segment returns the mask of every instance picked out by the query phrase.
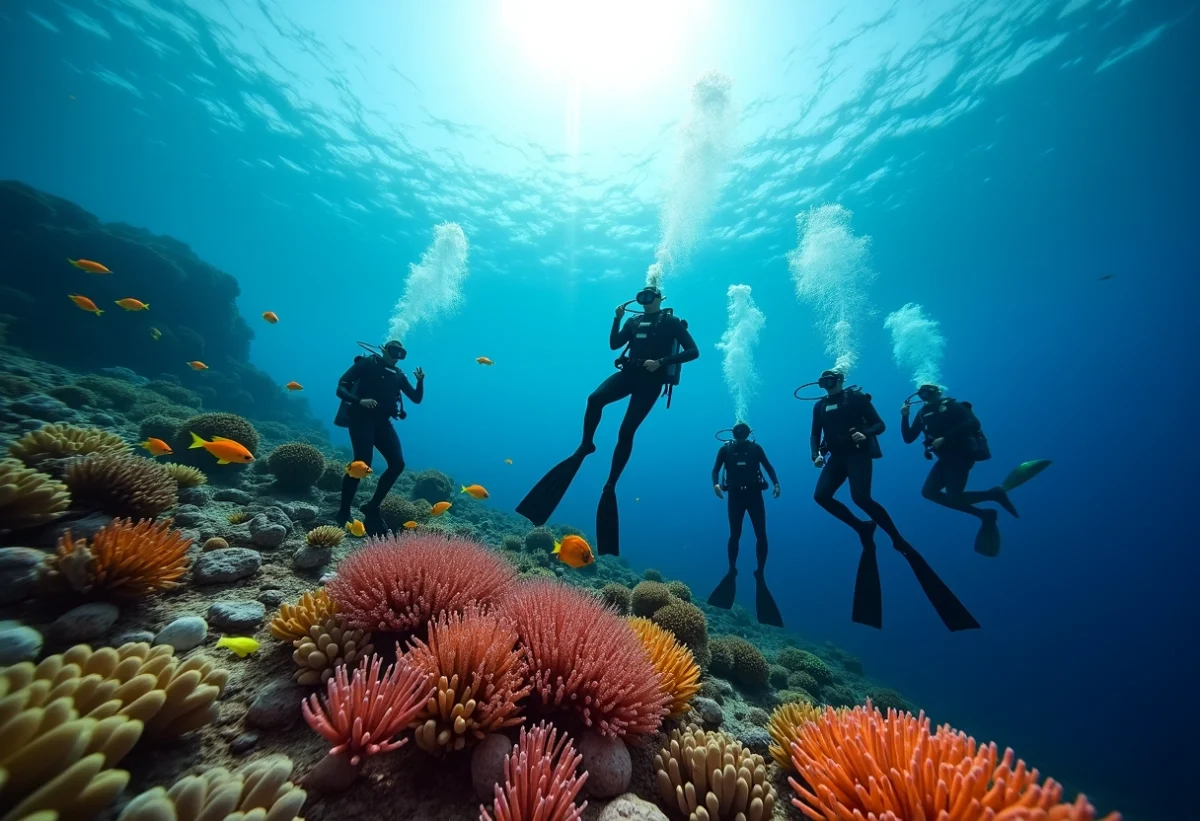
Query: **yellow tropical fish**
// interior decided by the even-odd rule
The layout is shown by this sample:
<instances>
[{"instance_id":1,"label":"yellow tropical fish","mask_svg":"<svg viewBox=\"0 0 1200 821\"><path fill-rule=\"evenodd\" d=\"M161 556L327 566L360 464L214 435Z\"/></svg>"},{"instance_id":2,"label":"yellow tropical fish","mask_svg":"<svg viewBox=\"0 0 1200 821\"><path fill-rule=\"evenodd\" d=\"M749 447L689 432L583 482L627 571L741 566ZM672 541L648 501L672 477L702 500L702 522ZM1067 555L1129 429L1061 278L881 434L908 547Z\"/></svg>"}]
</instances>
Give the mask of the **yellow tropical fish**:
<instances>
[{"instance_id":1,"label":"yellow tropical fish","mask_svg":"<svg viewBox=\"0 0 1200 821\"><path fill-rule=\"evenodd\" d=\"M253 638L249 637L238 637L222 636L215 645L219 648L227 648L239 657L243 658L252 653L256 652L259 647L259 642Z\"/></svg>"},{"instance_id":2,"label":"yellow tropical fish","mask_svg":"<svg viewBox=\"0 0 1200 821\"><path fill-rule=\"evenodd\" d=\"M462 486L461 492L466 493L475 499L479 500L488 498L489 496L488 492L485 488L478 484L474 484L469 486Z\"/></svg>"},{"instance_id":3,"label":"yellow tropical fish","mask_svg":"<svg viewBox=\"0 0 1200 821\"><path fill-rule=\"evenodd\" d=\"M568 535L560 542L555 542L553 553L565 564L575 569L592 564L595 559L589 544L581 537L574 535Z\"/></svg>"},{"instance_id":4,"label":"yellow tropical fish","mask_svg":"<svg viewBox=\"0 0 1200 821\"><path fill-rule=\"evenodd\" d=\"M404 523L403 527L407 529L414 529L418 527L418 522L410 520Z\"/></svg>"},{"instance_id":5,"label":"yellow tropical fish","mask_svg":"<svg viewBox=\"0 0 1200 821\"><path fill-rule=\"evenodd\" d=\"M345 524L345 530L354 537L361 538L366 534L364 523L360 520L357 519Z\"/></svg>"},{"instance_id":6,"label":"yellow tropical fish","mask_svg":"<svg viewBox=\"0 0 1200 821\"><path fill-rule=\"evenodd\" d=\"M440 501L432 506L431 513L435 517L440 516L450 509L452 505L449 501Z\"/></svg>"},{"instance_id":7,"label":"yellow tropical fish","mask_svg":"<svg viewBox=\"0 0 1200 821\"><path fill-rule=\"evenodd\" d=\"M360 460L355 460L348 464L345 470L345 473L355 479L361 479L373 472L370 466Z\"/></svg>"}]
</instances>

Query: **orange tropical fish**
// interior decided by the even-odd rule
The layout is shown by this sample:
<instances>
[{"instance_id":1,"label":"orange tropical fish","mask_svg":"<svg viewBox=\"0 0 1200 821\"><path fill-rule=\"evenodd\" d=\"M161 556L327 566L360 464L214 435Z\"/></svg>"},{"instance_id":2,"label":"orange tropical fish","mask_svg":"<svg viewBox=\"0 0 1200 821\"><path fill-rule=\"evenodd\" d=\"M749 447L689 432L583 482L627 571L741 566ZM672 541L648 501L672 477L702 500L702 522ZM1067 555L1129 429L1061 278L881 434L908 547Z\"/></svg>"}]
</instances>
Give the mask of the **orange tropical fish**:
<instances>
[{"instance_id":1,"label":"orange tropical fish","mask_svg":"<svg viewBox=\"0 0 1200 821\"><path fill-rule=\"evenodd\" d=\"M67 296L76 306L83 310L94 314L98 316L102 314L103 310L99 309L92 300L85 296L76 294L72 294Z\"/></svg>"},{"instance_id":2,"label":"orange tropical fish","mask_svg":"<svg viewBox=\"0 0 1200 821\"><path fill-rule=\"evenodd\" d=\"M488 366L494 365L494 361L487 357L483 356L475 358L475 360L478 364Z\"/></svg>"},{"instance_id":3,"label":"orange tropical fish","mask_svg":"<svg viewBox=\"0 0 1200 821\"><path fill-rule=\"evenodd\" d=\"M154 457L158 457L173 454L172 448L167 443L160 439L156 438L148 438L140 444L146 450Z\"/></svg>"},{"instance_id":4,"label":"orange tropical fish","mask_svg":"<svg viewBox=\"0 0 1200 821\"><path fill-rule=\"evenodd\" d=\"M451 508L452 504L447 501L440 501L432 506L431 515L436 517L441 515Z\"/></svg>"},{"instance_id":5,"label":"orange tropical fish","mask_svg":"<svg viewBox=\"0 0 1200 821\"><path fill-rule=\"evenodd\" d=\"M418 527L418 522L410 520L404 523L403 527L407 529L414 529Z\"/></svg>"},{"instance_id":6,"label":"orange tropical fish","mask_svg":"<svg viewBox=\"0 0 1200 821\"><path fill-rule=\"evenodd\" d=\"M462 486L461 493L466 493L473 498L478 500L485 499L489 497L488 491L480 485L476 484L468 486Z\"/></svg>"},{"instance_id":7,"label":"orange tropical fish","mask_svg":"<svg viewBox=\"0 0 1200 821\"><path fill-rule=\"evenodd\" d=\"M72 265L86 272L94 274L110 274L113 272L102 264L91 260L83 259L79 259L73 260L68 258L68 262Z\"/></svg>"},{"instance_id":8,"label":"orange tropical fish","mask_svg":"<svg viewBox=\"0 0 1200 821\"><path fill-rule=\"evenodd\" d=\"M217 458L217 464L242 463L254 462L254 456L249 450L239 443L233 440L217 436L213 436L211 441L207 441L191 431L192 443L188 449L203 448Z\"/></svg>"},{"instance_id":9,"label":"orange tropical fish","mask_svg":"<svg viewBox=\"0 0 1200 821\"><path fill-rule=\"evenodd\" d=\"M355 479L361 479L374 471L364 461L356 460L348 464L345 470L345 473Z\"/></svg>"},{"instance_id":10,"label":"orange tropical fish","mask_svg":"<svg viewBox=\"0 0 1200 821\"><path fill-rule=\"evenodd\" d=\"M204 371L210 368L204 363L198 360L187 363L189 367L196 371Z\"/></svg>"},{"instance_id":11,"label":"orange tropical fish","mask_svg":"<svg viewBox=\"0 0 1200 821\"><path fill-rule=\"evenodd\" d=\"M595 559L589 544L581 537L574 535L568 535L560 542L556 542L553 552L564 564L577 569L592 564Z\"/></svg>"},{"instance_id":12,"label":"orange tropical fish","mask_svg":"<svg viewBox=\"0 0 1200 821\"><path fill-rule=\"evenodd\" d=\"M303 391L303 386L299 383L295 381L291 381L284 386L290 391Z\"/></svg>"},{"instance_id":13,"label":"orange tropical fish","mask_svg":"<svg viewBox=\"0 0 1200 821\"><path fill-rule=\"evenodd\" d=\"M279 320L279 319L276 313L272 311L266 311L261 315L264 320L270 324L276 324Z\"/></svg>"},{"instance_id":14,"label":"orange tropical fish","mask_svg":"<svg viewBox=\"0 0 1200 821\"><path fill-rule=\"evenodd\" d=\"M361 538L365 535L366 531L364 523L360 520L357 519L345 524L345 530L355 537Z\"/></svg>"},{"instance_id":15,"label":"orange tropical fish","mask_svg":"<svg viewBox=\"0 0 1200 821\"><path fill-rule=\"evenodd\" d=\"M123 298L114 303L128 311L137 311L148 310L150 305L134 298Z\"/></svg>"}]
</instances>

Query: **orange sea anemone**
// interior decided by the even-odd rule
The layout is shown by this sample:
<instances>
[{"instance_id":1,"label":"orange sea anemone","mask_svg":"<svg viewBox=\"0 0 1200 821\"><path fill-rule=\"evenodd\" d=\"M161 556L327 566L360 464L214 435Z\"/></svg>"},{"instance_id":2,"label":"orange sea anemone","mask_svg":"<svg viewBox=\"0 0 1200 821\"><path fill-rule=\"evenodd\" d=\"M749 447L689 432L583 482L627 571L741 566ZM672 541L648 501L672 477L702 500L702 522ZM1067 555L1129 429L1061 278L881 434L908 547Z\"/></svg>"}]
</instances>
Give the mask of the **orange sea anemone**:
<instances>
[{"instance_id":1,"label":"orange sea anemone","mask_svg":"<svg viewBox=\"0 0 1200 821\"><path fill-rule=\"evenodd\" d=\"M804 724L792 746L793 764L806 785L788 778L795 793L792 804L812 821L910 821L921 818L943 821L973 821L986 818L995 821L1094 821L1094 809L1081 795L1072 803L1062 803L1062 786L1048 778L1042 785L1037 769L1029 770L1008 748L1001 757L995 744L980 746L973 739L945 724L931 734L929 718L890 710L886 716L870 704L841 712L828 707L818 721ZM1113 812L1103 821L1120 821L1120 816Z\"/></svg>"},{"instance_id":2,"label":"orange sea anemone","mask_svg":"<svg viewBox=\"0 0 1200 821\"><path fill-rule=\"evenodd\" d=\"M580 821L587 802L577 807L575 799L587 779L587 773L576 775L582 759L566 735L557 738L558 731L543 723L528 731L523 728L518 743L504 761L505 786L495 785L494 817L482 806L479 821Z\"/></svg>"},{"instance_id":3,"label":"orange sea anemone","mask_svg":"<svg viewBox=\"0 0 1200 821\"><path fill-rule=\"evenodd\" d=\"M170 527L171 521L156 522L144 520L134 524L127 520L118 519L96 532L91 542L74 539L69 531L60 538L56 555L50 563L52 575L74 591L87 594L95 592L123 598L132 598L177 587L188 566L187 551L193 541Z\"/></svg>"},{"instance_id":4,"label":"orange sea anemone","mask_svg":"<svg viewBox=\"0 0 1200 821\"><path fill-rule=\"evenodd\" d=\"M692 698L700 691L700 670L691 651L680 643L671 632L660 627L649 619L637 617L628 620L634 632L642 642L660 678L663 693L669 698L668 717L680 718L690 710Z\"/></svg>"}]
</instances>

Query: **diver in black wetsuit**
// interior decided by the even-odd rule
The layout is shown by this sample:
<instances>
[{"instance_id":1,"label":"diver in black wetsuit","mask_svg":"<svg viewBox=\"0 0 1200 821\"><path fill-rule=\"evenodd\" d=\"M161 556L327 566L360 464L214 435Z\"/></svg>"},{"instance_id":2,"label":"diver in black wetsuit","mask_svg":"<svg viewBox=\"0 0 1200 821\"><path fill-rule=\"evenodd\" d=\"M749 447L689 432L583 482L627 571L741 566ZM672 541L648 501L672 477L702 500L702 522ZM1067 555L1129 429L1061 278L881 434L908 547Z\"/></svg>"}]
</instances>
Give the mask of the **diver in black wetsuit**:
<instances>
[{"instance_id":1,"label":"diver in black wetsuit","mask_svg":"<svg viewBox=\"0 0 1200 821\"><path fill-rule=\"evenodd\" d=\"M736 565L744 518L748 512L756 539L757 568L754 573L757 584L757 615L759 622L782 627L782 619L764 580L764 572L768 551L763 493L768 486L763 476L764 469L770 478L775 499L781 494L778 478L761 445L748 439L752 429L742 421L732 428L733 439L728 441L719 449L712 472L714 491L718 498L723 498L723 490L728 492L727 502L730 531L728 550L729 568L725 576L709 598L708 604L730 610L736 593ZM725 475L721 482L722 469Z\"/></svg>"},{"instance_id":2,"label":"diver in black wetsuit","mask_svg":"<svg viewBox=\"0 0 1200 821\"><path fill-rule=\"evenodd\" d=\"M921 490L923 497L937 504L975 516L982 523L976 541L976 550L987 555L996 555L1000 549L996 510L975 508L977 502L995 502L1016 518L1018 512L1009 499L1006 489L999 485L985 491L967 491L966 486L970 473L976 462L992 458L987 440L969 402L962 402L944 395L940 387L931 383L920 386L916 394L923 404L910 425L911 397L901 407L901 431L904 441L910 444L924 433L927 459L937 457Z\"/></svg>"},{"instance_id":3,"label":"diver in black wetsuit","mask_svg":"<svg viewBox=\"0 0 1200 821\"><path fill-rule=\"evenodd\" d=\"M699 351L687 328L687 323L661 307L663 296L657 287L648 285L637 294L636 300L645 312L634 316L621 325L626 305L617 307L608 342L612 350L627 347L615 363L619 371L607 379L588 397L581 444L573 455L556 466L532 489L517 507L517 512L539 525L545 524L564 495L585 457L597 450L593 440L605 406L629 397L629 404L621 424L609 474L597 511L597 541L599 554L619 554L619 532L615 485L631 457L634 435L660 396L667 395L669 408L671 387L678 382L679 365L698 358Z\"/></svg>"},{"instance_id":4,"label":"diver in black wetsuit","mask_svg":"<svg viewBox=\"0 0 1200 821\"><path fill-rule=\"evenodd\" d=\"M857 622L878 628L882 626L882 604L875 550L874 535L877 524L888 534L893 546L909 563L930 600L949 630L977 628L978 624L913 547L900 534L889 514L871 495L873 460L883 456L877 438L885 431L885 425L872 404L870 396L854 388L845 389L843 373L826 369L817 383L828 395L816 401L813 413L810 448L813 464L822 470L813 497L819 505L855 530L859 537L863 550L858 570L852 619ZM870 517L868 521L859 520L846 506L834 498L834 494L849 479L852 501Z\"/></svg>"},{"instance_id":5,"label":"diver in black wetsuit","mask_svg":"<svg viewBox=\"0 0 1200 821\"><path fill-rule=\"evenodd\" d=\"M379 354L356 357L354 363L337 382L337 395L342 401L334 424L347 428L352 444L354 460L371 464L374 450L378 450L388 464L371 499L362 507L368 531L379 532L384 529L379 519L379 506L405 468L400 440L390 420L405 418L402 394L418 405L422 401L424 390L424 372L418 367L414 372L416 387L412 385L405 374L395 366L406 357L406 351L400 341L392 340L385 344ZM351 508L360 481L347 474L342 481L340 506L335 516L336 521L343 523L352 519Z\"/></svg>"}]
</instances>

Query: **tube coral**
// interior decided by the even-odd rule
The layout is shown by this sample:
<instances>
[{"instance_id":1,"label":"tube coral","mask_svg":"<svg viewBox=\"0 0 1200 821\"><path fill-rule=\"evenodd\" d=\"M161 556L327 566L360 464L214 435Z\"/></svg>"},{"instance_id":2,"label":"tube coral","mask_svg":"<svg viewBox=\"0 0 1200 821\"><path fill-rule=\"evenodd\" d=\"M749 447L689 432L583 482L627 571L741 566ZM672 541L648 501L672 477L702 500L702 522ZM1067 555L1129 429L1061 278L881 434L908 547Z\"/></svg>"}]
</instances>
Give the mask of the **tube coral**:
<instances>
[{"instance_id":1,"label":"tube coral","mask_svg":"<svg viewBox=\"0 0 1200 821\"><path fill-rule=\"evenodd\" d=\"M187 552L193 541L170 527L170 521L156 523L144 520L134 524L127 520L118 519L97 531L91 543L81 540L76 542L69 531L60 538L57 554L50 562L51 577L60 579L74 591L82 593L102 592L116 597L133 598L178 587L178 580L186 571L189 560Z\"/></svg>"},{"instance_id":2,"label":"tube coral","mask_svg":"<svg viewBox=\"0 0 1200 821\"><path fill-rule=\"evenodd\" d=\"M222 767L211 768L198 775L188 775L178 780L169 791L161 787L156 787L134 798L121 813L117 821L193 821L213 819L261 819L272 821L303 821L297 817L306 799L306 793L290 782L292 763L287 757L275 756L246 765L235 774Z\"/></svg>"},{"instance_id":3,"label":"tube coral","mask_svg":"<svg viewBox=\"0 0 1200 821\"><path fill-rule=\"evenodd\" d=\"M771 715L767 728L773 742L770 747L770 753L779 766L785 770L792 769L791 746L807 722L819 720L823 713L821 708L807 702L788 702L778 706Z\"/></svg>"},{"instance_id":4,"label":"tube coral","mask_svg":"<svg viewBox=\"0 0 1200 821\"><path fill-rule=\"evenodd\" d=\"M889 710L886 717L870 704L841 712L828 707L818 721L805 724L791 748L794 766L808 787L789 777L794 792L793 805L812 821L906 821L919 818L960 821L988 818L1003 821L1038 818L1042 821L1093 821L1094 809L1081 795L1072 804L1062 803L1062 786L1048 778L1042 785L1037 769L1030 770L1009 748L1001 757L995 743L979 746L974 739L944 724L931 734L929 718ZM1120 821L1120 816L1113 812L1104 821Z\"/></svg>"},{"instance_id":5,"label":"tube coral","mask_svg":"<svg viewBox=\"0 0 1200 821\"><path fill-rule=\"evenodd\" d=\"M397 738L411 723L424 705L432 690L427 683L427 675L402 657L383 670L383 661L377 654L363 659L350 677L344 667L339 667L327 684L327 697L321 702L314 694L302 703L302 713L309 726L333 745L329 755L349 755L350 765L357 766L363 757L396 750L407 742L407 738Z\"/></svg>"},{"instance_id":6,"label":"tube coral","mask_svg":"<svg viewBox=\"0 0 1200 821\"><path fill-rule=\"evenodd\" d=\"M420 629L441 612L461 612L471 604L490 605L516 580L516 570L499 553L469 539L440 537L431 533L378 540L351 554L339 565L337 577L327 585L328 595L334 601L349 627L373 631L412 632Z\"/></svg>"},{"instance_id":7,"label":"tube coral","mask_svg":"<svg viewBox=\"0 0 1200 821\"><path fill-rule=\"evenodd\" d=\"M695 821L766 821L772 817L776 800L775 791L767 777L765 760L734 739L721 732L707 732L691 727L684 731L674 730L654 760L658 787L664 805Z\"/></svg>"},{"instance_id":8,"label":"tube coral","mask_svg":"<svg viewBox=\"0 0 1200 821\"><path fill-rule=\"evenodd\" d=\"M296 604L282 604L278 613L269 625L272 635L279 640L291 642L309 637L312 628L323 624L325 620L338 612L338 608L329 598L325 589L304 593Z\"/></svg>"},{"instance_id":9,"label":"tube coral","mask_svg":"<svg viewBox=\"0 0 1200 821\"><path fill-rule=\"evenodd\" d=\"M531 682L543 705L553 709L574 709L585 724L606 736L642 735L657 731L670 701L661 689L661 680L643 645L628 624L593 597L577 589L550 580L522 583L502 605L500 610L514 619L521 640L531 655Z\"/></svg>"},{"instance_id":10,"label":"tube coral","mask_svg":"<svg viewBox=\"0 0 1200 821\"><path fill-rule=\"evenodd\" d=\"M481 806L480 821L580 821L587 802L577 807L574 800L589 776L575 774L582 759L567 736L557 737L557 730L543 723L527 731L523 727L518 743L504 761L505 786L495 785L494 816Z\"/></svg>"},{"instance_id":11,"label":"tube coral","mask_svg":"<svg viewBox=\"0 0 1200 821\"><path fill-rule=\"evenodd\" d=\"M633 618L628 620L634 632L642 642L660 678L663 693L669 698L668 713L669 718L680 718L690 710L691 700L699 691L700 670L690 650L678 642L672 633L658 626L646 618Z\"/></svg>"},{"instance_id":12,"label":"tube coral","mask_svg":"<svg viewBox=\"0 0 1200 821\"><path fill-rule=\"evenodd\" d=\"M17 459L0 459L0 533L42 524L60 517L70 507L70 496L65 485L50 476L26 467Z\"/></svg>"}]
</instances>

